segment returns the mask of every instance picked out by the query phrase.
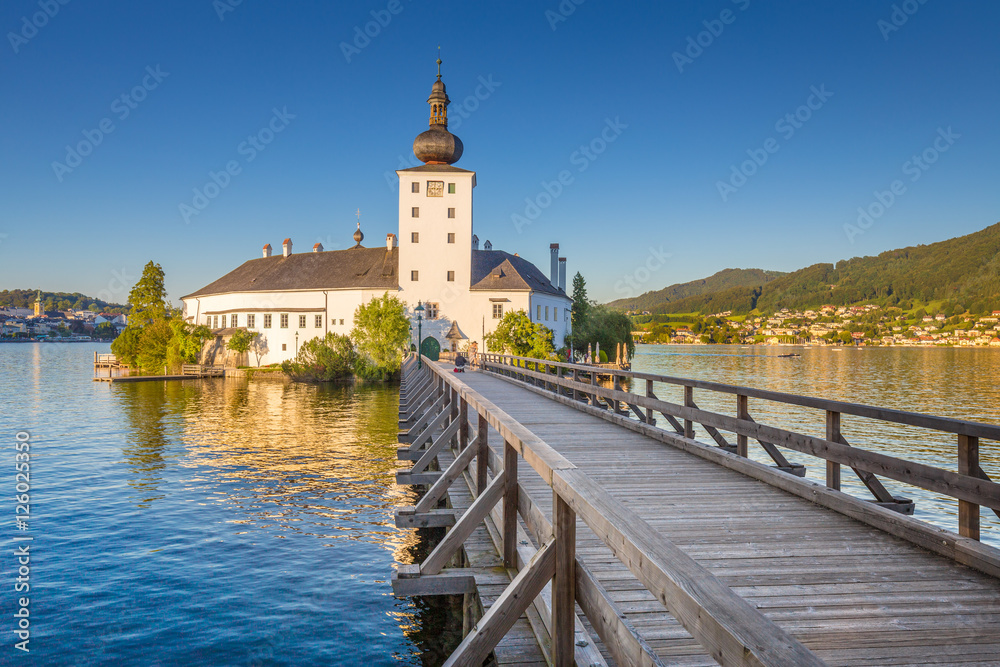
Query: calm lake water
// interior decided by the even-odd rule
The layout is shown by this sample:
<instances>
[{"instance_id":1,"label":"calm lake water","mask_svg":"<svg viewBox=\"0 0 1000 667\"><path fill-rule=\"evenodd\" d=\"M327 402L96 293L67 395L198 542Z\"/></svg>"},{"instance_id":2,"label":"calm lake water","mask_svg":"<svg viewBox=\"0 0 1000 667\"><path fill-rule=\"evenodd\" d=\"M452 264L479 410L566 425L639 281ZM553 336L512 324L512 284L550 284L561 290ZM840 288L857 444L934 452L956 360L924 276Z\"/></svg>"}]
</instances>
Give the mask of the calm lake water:
<instances>
[{"instance_id":1,"label":"calm lake water","mask_svg":"<svg viewBox=\"0 0 1000 667\"><path fill-rule=\"evenodd\" d=\"M799 347L639 345L633 364L633 370L833 399L996 424L1000 424L1000 350L957 348L827 348ZM843 415L841 432L852 445L926 464L957 471L957 439L955 435L902 426ZM758 422L816 436L825 435L825 412L778 404L751 398L748 411ZM915 517L957 531L957 500L882 478L884 484L892 493L916 500ZM735 416L736 396L695 389L694 399L700 408ZM1000 442L980 440L981 467L995 480L1000 479ZM788 460L807 465L807 477L825 482L825 462L794 451L782 450ZM981 511L983 541L1000 547L1000 521L990 509ZM842 490L867 499L872 497L849 468L843 467ZM684 402L681 388L657 383L655 391L659 398L676 403ZM757 461L774 464L760 446L750 440L750 455ZM714 444L708 434L698 428L697 439ZM792 352L803 355L795 359L776 356Z\"/></svg>"},{"instance_id":2,"label":"calm lake water","mask_svg":"<svg viewBox=\"0 0 1000 667\"><path fill-rule=\"evenodd\" d=\"M1 556L4 619L0 664L65 665L434 665L462 625L445 627L442 609L392 597L389 580L393 561L413 562L418 535L393 527L393 506L414 503L412 494L394 482L398 397L395 387L319 387L268 381L219 380L106 384L91 381L93 350L107 351L107 344L4 344L0 346L0 401L6 475L0 481L6 545ZM14 650L13 536L31 536L30 655ZM28 532L16 532L13 520L15 434L20 431L31 433L31 515Z\"/></svg>"},{"instance_id":3,"label":"calm lake water","mask_svg":"<svg viewBox=\"0 0 1000 667\"><path fill-rule=\"evenodd\" d=\"M0 411L7 475L0 479L0 508L7 518L1 562L4 622L0 664L63 665L437 665L462 629L440 604L393 598L389 581L393 561L412 562L427 550L427 536L393 528L392 507L413 502L411 492L394 484L398 392L394 388L309 386L270 381L219 380L109 384L92 382L91 358L99 344L0 344ZM1000 352L988 350L913 349L803 350L799 359L777 359L778 348L640 346L635 369L821 396L1000 423ZM844 433L853 444L954 468L955 438L845 418ZM31 536L31 654L25 657L13 649L13 537ZM20 431L31 433L31 514L28 532L17 532L14 525L14 435ZM823 415L750 401L757 421L822 435ZM954 529L955 502L887 482L894 491L917 498L917 516ZM733 413L735 397L695 392L700 407ZM1000 479L996 442L982 442L983 467ZM983 513L984 535L994 543L1000 530L994 515ZM808 464L810 477L822 479L823 467L794 452L789 458ZM657 387L660 397L678 401L673 389ZM844 470L845 490L852 474Z\"/></svg>"}]
</instances>

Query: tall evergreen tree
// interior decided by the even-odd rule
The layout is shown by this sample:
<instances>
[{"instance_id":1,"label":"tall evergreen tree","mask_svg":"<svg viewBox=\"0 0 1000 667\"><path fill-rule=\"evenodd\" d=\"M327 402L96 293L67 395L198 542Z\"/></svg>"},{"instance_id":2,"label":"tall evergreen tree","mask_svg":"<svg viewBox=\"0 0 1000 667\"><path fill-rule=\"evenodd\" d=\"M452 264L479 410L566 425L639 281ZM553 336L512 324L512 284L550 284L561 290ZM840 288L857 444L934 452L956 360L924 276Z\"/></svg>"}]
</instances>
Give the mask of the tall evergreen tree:
<instances>
[{"instance_id":1,"label":"tall evergreen tree","mask_svg":"<svg viewBox=\"0 0 1000 667\"><path fill-rule=\"evenodd\" d=\"M579 271L574 276L573 281L572 298L573 300L571 321L574 329L585 321L591 306L587 292L585 279Z\"/></svg>"},{"instance_id":2,"label":"tall evergreen tree","mask_svg":"<svg viewBox=\"0 0 1000 667\"><path fill-rule=\"evenodd\" d=\"M166 318L168 314L168 307L166 301L167 294L164 285L164 272L159 264L149 261L144 268L141 278L133 287L129 295L129 302L131 309L129 316L129 325L143 326L153 321Z\"/></svg>"}]
</instances>

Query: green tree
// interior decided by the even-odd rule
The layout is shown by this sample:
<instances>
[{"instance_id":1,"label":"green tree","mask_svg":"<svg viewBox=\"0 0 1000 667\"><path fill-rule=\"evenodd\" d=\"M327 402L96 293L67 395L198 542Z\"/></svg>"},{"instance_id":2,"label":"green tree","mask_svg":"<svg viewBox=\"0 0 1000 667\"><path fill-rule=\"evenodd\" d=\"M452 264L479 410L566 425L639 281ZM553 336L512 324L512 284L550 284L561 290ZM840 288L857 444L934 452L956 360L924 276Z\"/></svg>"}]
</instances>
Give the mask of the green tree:
<instances>
[{"instance_id":1,"label":"green tree","mask_svg":"<svg viewBox=\"0 0 1000 667\"><path fill-rule=\"evenodd\" d=\"M632 321L623 313L613 309L603 306L591 306L586 317L579 326L574 325L573 332L567 338L575 350L582 351L587 350L587 345L599 343L602 351L606 351L609 356L615 354L618 344L625 343L627 359L631 359L635 351L635 346L632 334Z\"/></svg>"},{"instance_id":2,"label":"green tree","mask_svg":"<svg viewBox=\"0 0 1000 667\"><path fill-rule=\"evenodd\" d=\"M573 302L572 306L571 317L572 328L574 329L585 320L592 306L588 298L585 279L579 271L574 276L573 280L572 297Z\"/></svg>"},{"instance_id":3,"label":"green tree","mask_svg":"<svg viewBox=\"0 0 1000 667\"><path fill-rule=\"evenodd\" d=\"M542 324L531 321L529 316L522 310L507 312L494 331L485 336L485 342L488 351L542 359L549 359L554 355L553 332Z\"/></svg>"},{"instance_id":4,"label":"green tree","mask_svg":"<svg viewBox=\"0 0 1000 667\"><path fill-rule=\"evenodd\" d=\"M325 382L349 377L354 373L357 356L352 340L347 336L330 332L323 338L314 338L302 344L295 359L282 362L281 367L284 372L289 374L293 380L308 382Z\"/></svg>"},{"instance_id":5,"label":"green tree","mask_svg":"<svg viewBox=\"0 0 1000 667\"><path fill-rule=\"evenodd\" d=\"M251 332L245 329L240 329L233 333L226 345L226 348L242 355L248 353L254 343L254 339L258 336L258 332Z\"/></svg>"},{"instance_id":6,"label":"green tree","mask_svg":"<svg viewBox=\"0 0 1000 667\"><path fill-rule=\"evenodd\" d=\"M409 321L406 316L406 305L396 296L387 293L380 297L374 298L369 302L358 307L354 315L354 325L350 336L357 346L358 358L356 369L357 374L364 379L386 381L399 375L402 361L402 356L409 342Z\"/></svg>"},{"instance_id":7,"label":"green tree","mask_svg":"<svg viewBox=\"0 0 1000 667\"><path fill-rule=\"evenodd\" d=\"M167 294L164 285L164 273L159 264L149 261L145 267L139 280L133 287L129 295L129 302L131 309L129 316L130 327L134 321L136 325L141 326L159 319L165 319L169 312L166 300Z\"/></svg>"}]
</instances>

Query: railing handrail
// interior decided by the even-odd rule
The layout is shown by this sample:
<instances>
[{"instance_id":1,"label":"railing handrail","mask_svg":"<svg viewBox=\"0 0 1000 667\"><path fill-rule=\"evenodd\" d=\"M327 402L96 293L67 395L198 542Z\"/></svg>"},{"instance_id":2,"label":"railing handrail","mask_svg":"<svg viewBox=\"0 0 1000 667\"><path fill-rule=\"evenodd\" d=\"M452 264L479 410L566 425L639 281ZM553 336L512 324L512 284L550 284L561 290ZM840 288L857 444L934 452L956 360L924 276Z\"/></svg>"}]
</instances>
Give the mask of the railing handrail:
<instances>
[{"instance_id":1,"label":"railing handrail","mask_svg":"<svg viewBox=\"0 0 1000 667\"><path fill-rule=\"evenodd\" d=\"M843 401L794 394L701 380L625 370L609 370L606 374L692 387L723 393L746 396L770 401L835 412L906 425L1000 441L1000 426L972 421ZM594 366L492 353L481 353L480 356L516 360L590 373L596 371Z\"/></svg>"},{"instance_id":2,"label":"railing handrail","mask_svg":"<svg viewBox=\"0 0 1000 667\"><path fill-rule=\"evenodd\" d=\"M688 631L714 656L723 660L723 664L748 664L796 667L825 664L798 641L652 527L635 512L614 498L595 481L526 427L452 374L445 371L425 358L424 366L440 378L473 410L484 417L553 490L612 550L616 557L661 600Z\"/></svg>"}]
</instances>

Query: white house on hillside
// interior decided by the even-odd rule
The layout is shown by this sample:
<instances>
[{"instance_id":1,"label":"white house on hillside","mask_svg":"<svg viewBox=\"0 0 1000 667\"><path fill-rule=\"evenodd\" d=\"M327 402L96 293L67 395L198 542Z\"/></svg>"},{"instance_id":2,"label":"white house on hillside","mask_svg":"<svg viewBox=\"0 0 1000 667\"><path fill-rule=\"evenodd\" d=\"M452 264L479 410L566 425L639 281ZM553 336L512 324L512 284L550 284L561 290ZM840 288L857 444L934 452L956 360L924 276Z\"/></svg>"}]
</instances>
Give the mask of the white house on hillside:
<instances>
[{"instance_id":1,"label":"white house on hillside","mask_svg":"<svg viewBox=\"0 0 1000 667\"><path fill-rule=\"evenodd\" d=\"M294 357L299 344L330 332L349 334L357 306L388 292L396 294L408 304L415 341L418 330L414 307L424 305L421 350L435 359L439 349L456 349L475 341L484 350L483 339L508 311L525 310L532 320L551 328L558 348L570 330L571 302L566 293L566 262L558 256L558 244L551 244L549 276L518 255L493 249L487 240L480 249L473 223L473 195L477 173L453 166L463 154L462 141L447 130L448 96L439 71L427 104L431 106L430 128L416 137L413 149L422 166L399 171L399 235L388 233L384 246L365 248L359 222L354 248L325 252L319 243L306 253L293 254L292 239L284 239L281 255L273 254L270 244L264 246L262 257L250 260L200 290L182 297L186 321L207 325L222 337L241 327L260 333L260 364L270 364Z\"/></svg>"}]
</instances>

